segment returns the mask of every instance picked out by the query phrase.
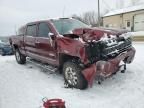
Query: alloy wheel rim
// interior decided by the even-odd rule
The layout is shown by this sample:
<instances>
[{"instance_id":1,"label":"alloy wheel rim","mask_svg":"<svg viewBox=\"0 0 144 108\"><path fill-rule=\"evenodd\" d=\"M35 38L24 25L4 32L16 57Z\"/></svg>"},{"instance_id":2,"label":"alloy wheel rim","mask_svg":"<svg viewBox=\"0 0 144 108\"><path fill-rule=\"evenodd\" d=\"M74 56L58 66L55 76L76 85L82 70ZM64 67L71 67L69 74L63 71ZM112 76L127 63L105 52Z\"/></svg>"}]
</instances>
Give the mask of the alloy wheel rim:
<instances>
[{"instance_id":1,"label":"alloy wheel rim","mask_svg":"<svg viewBox=\"0 0 144 108\"><path fill-rule=\"evenodd\" d=\"M18 51L16 51L16 57L19 62L20 60L20 53L19 55Z\"/></svg>"},{"instance_id":2,"label":"alloy wheel rim","mask_svg":"<svg viewBox=\"0 0 144 108\"><path fill-rule=\"evenodd\" d=\"M67 67L65 71L65 75L68 82L70 84L74 86L77 85L78 81L78 79L76 73L71 67Z\"/></svg>"}]
</instances>

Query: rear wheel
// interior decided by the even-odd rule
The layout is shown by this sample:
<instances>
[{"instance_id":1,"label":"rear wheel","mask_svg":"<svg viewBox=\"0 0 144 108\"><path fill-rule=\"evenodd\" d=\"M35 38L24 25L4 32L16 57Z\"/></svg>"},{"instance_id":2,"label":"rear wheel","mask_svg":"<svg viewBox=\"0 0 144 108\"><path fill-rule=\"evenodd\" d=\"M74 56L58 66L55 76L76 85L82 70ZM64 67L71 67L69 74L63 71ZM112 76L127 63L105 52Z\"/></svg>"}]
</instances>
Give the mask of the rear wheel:
<instances>
[{"instance_id":1,"label":"rear wheel","mask_svg":"<svg viewBox=\"0 0 144 108\"><path fill-rule=\"evenodd\" d=\"M63 71L65 82L71 87L77 88L80 89L86 89L88 85L87 81L86 80L82 74L81 71L82 70L80 66L75 63L71 61L67 61L69 62L65 62L63 66Z\"/></svg>"},{"instance_id":2,"label":"rear wheel","mask_svg":"<svg viewBox=\"0 0 144 108\"><path fill-rule=\"evenodd\" d=\"M15 55L16 61L20 64L25 64L26 62L26 56L22 55L19 50L20 49L16 49L15 51Z\"/></svg>"}]
</instances>

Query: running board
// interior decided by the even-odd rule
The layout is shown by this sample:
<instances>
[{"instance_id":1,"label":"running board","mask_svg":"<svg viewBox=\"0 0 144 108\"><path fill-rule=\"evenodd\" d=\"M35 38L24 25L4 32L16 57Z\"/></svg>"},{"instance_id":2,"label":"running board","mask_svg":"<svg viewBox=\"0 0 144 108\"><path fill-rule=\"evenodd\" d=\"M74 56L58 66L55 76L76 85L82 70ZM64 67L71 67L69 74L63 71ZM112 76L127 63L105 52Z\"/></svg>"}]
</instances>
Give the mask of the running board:
<instances>
[{"instance_id":1,"label":"running board","mask_svg":"<svg viewBox=\"0 0 144 108\"><path fill-rule=\"evenodd\" d=\"M47 71L56 72L57 70L57 68L48 64L42 63L33 59L29 58L27 58L27 61L35 65L44 69L43 71Z\"/></svg>"}]
</instances>

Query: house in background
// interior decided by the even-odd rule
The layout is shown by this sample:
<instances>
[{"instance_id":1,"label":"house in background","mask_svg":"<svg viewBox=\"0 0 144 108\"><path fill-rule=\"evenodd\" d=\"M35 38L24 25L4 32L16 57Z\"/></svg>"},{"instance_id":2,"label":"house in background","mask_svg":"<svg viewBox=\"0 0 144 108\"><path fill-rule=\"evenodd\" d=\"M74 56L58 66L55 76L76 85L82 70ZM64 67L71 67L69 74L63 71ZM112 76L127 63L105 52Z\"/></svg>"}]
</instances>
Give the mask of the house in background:
<instances>
[{"instance_id":1,"label":"house in background","mask_svg":"<svg viewBox=\"0 0 144 108\"><path fill-rule=\"evenodd\" d=\"M112 11L109 12L103 16L103 26L105 27L114 28L118 28L127 29L131 31L144 31L144 4L140 4L142 5L138 5L125 8Z\"/></svg>"}]
</instances>

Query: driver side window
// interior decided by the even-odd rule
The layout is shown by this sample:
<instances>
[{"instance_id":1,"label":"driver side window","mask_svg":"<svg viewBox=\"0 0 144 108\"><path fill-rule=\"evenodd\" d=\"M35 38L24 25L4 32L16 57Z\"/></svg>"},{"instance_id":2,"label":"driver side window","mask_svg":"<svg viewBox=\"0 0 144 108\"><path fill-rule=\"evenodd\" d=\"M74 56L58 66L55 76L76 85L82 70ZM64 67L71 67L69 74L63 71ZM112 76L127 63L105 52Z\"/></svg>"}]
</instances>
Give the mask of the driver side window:
<instances>
[{"instance_id":1,"label":"driver side window","mask_svg":"<svg viewBox=\"0 0 144 108\"><path fill-rule=\"evenodd\" d=\"M48 34L50 31L50 30L47 23L44 22L39 24L38 33L38 37L45 37L49 38L48 35Z\"/></svg>"}]
</instances>

